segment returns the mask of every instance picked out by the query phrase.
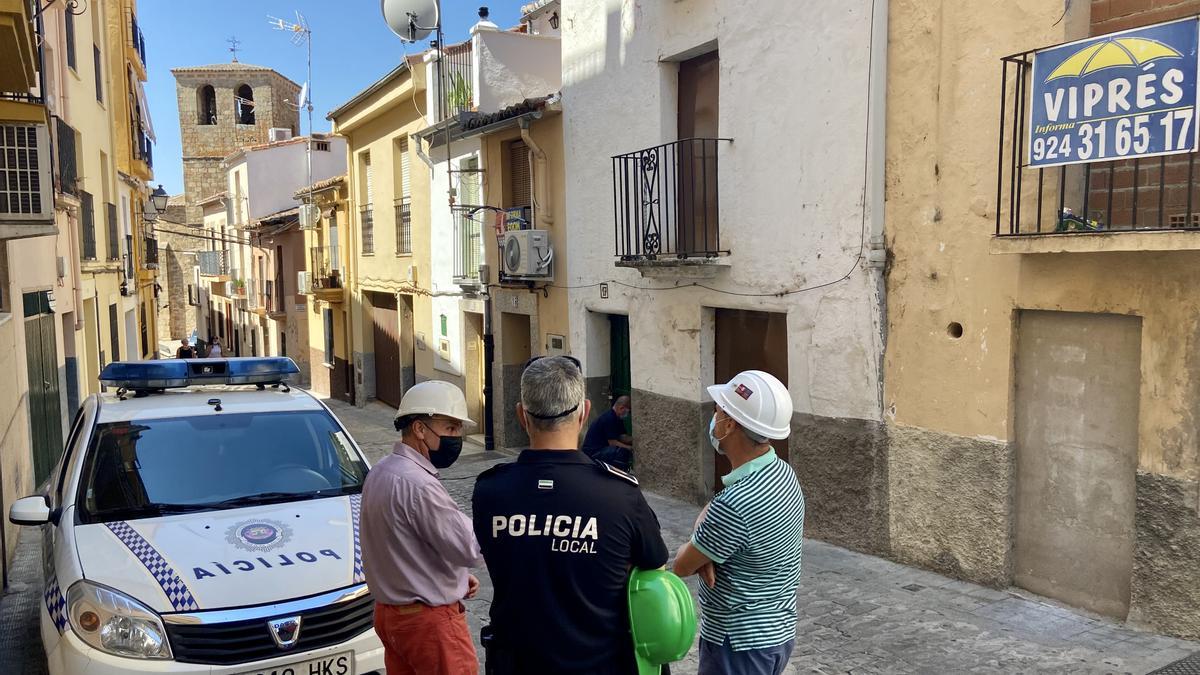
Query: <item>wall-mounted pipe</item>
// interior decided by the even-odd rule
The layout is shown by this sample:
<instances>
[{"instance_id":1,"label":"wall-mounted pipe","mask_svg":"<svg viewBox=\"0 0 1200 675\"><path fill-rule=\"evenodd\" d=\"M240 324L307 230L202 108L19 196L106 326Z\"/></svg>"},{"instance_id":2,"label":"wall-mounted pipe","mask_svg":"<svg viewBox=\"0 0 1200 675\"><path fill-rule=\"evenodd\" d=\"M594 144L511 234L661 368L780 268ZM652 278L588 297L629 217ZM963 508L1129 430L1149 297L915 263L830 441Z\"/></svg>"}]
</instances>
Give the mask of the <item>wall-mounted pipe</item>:
<instances>
[{"instance_id":1,"label":"wall-mounted pipe","mask_svg":"<svg viewBox=\"0 0 1200 675\"><path fill-rule=\"evenodd\" d=\"M546 227L554 224L554 216L549 195L547 164L547 155L533 139L530 133L531 120L524 118L520 120L521 138L531 151L534 163L535 186L534 191L534 199L538 221Z\"/></svg>"}]
</instances>

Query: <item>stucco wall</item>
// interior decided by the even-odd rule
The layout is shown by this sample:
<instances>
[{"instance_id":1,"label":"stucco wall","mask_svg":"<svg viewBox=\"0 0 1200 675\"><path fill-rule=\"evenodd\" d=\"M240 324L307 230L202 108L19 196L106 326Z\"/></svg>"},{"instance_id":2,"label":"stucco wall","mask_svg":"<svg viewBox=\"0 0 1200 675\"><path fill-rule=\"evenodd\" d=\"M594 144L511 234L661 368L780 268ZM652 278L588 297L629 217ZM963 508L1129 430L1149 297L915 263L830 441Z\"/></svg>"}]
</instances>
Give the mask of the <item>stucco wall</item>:
<instances>
[{"instance_id":1,"label":"stucco wall","mask_svg":"<svg viewBox=\"0 0 1200 675\"><path fill-rule=\"evenodd\" d=\"M1006 5L977 1L959 3L902 0L891 4L888 85L887 243L891 264L887 284L889 317L884 400L892 437L890 464L892 543L895 557L942 569L958 567L970 578L1008 583L1005 558L1011 554L1009 535L1013 416L1014 319L1017 308L1130 315L1142 318L1138 420L1138 486L1131 618L1177 634L1197 635L1194 617L1180 608L1200 582L1195 568L1172 555L1195 547L1194 483L1200 476L1200 432L1196 404L1200 397L1200 368L1195 354L1200 336L1200 303L1194 294L1198 256L1193 252L1002 253L995 242L996 115L1000 94L1000 56L1083 37L1089 34L1089 5L1076 3L1068 9L1030 1ZM951 321L962 325L961 338L947 333Z\"/></svg>"},{"instance_id":2,"label":"stucco wall","mask_svg":"<svg viewBox=\"0 0 1200 675\"><path fill-rule=\"evenodd\" d=\"M477 109L483 112L495 112L528 98L545 96L558 92L561 87L562 72L560 66L560 40L555 37L485 30L477 33L473 38L473 48L477 63L474 96Z\"/></svg>"},{"instance_id":3,"label":"stucco wall","mask_svg":"<svg viewBox=\"0 0 1200 675\"><path fill-rule=\"evenodd\" d=\"M244 170L246 179L247 213L251 220L296 207L294 192L308 184L307 153L307 143L297 141L279 145L245 152ZM320 143L329 143L330 151L319 151L314 148L312 155L312 179L313 183L346 173L346 140L339 138L320 139Z\"/></svg>"}]
</instances>

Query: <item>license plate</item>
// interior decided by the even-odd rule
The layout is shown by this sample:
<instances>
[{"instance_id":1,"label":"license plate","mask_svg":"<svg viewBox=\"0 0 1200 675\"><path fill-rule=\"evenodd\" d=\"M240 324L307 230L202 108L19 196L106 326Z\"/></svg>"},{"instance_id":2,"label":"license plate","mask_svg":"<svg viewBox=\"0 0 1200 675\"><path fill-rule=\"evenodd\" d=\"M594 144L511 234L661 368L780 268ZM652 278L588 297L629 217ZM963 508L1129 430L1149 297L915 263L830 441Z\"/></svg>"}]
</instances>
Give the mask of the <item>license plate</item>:
<instances>
[{"instance_id":1,"label":"license plate","mask_svg":"<svg viewBox=\"0 0 1200 675\"><path fill-rule=\"evenodd\" d=\"M246 672L239 675L354 675L354 652L345 652L328 656Z\"/></svg>"}]
</instances>

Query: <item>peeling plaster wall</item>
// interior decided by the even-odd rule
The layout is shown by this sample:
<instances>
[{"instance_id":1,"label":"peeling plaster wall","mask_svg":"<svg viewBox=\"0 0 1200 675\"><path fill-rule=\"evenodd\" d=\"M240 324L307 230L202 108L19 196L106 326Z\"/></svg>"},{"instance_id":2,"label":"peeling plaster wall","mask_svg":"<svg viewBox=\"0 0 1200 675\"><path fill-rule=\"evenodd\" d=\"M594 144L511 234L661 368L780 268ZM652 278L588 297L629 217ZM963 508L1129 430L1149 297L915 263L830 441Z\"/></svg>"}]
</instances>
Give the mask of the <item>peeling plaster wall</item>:
<instances>
[{"instance_id":1,"label":"peeling plaster wall","mask_svg":"<svg viewBox=\"0 0 1200 675\"><path fill-rule=\"evenodd\" d=\"M1088 36L1089 3L1073 3L1064 16L1062 3L898 0L890 4L887 155L888 347L885 362L885 402L890 442L889 479L892 556L975 580L1004 585L1011 582L1014 435L1012 427L1014 316L1019 309L1135 315L1142 318L1138 431L1136 538L1130 619L1176 635L1197 636L1195 589L1200 588L1200 573L1195 566L1200 468L1200 299L1194 291L1200 281L1200 255L1193 251L1104 251L1120 234L1097 236L1094 252L1005 254L995 242L996 114L1000 96L1000 56ZM951 321L962 324L962 337L954 338L946 330Z\"/></svg>"},{"instance_id":2,"label":"peeling plaster wall","mask_svg":"<svg viewBox=\"0 0 1200 675\"><path fill-rule=\"evenodd\" d=\"M529 98L545 96L558 92L561 88L560 41L556 37L532 35L503 31L481 30L474 37L474 48L478 64L478 80L475 91L475 101L478 111L495 112Z\"/></svg>"},{"instance_id":3,"label":"peeling plaster wall","mask_svg":"<svg viewBox=\"0 0 1200 675\"><path fill-rule=\"evenodd\" d=\"M864 264L867 224L863 206L871 16L871 2L807 3L802 13L786 0L762 2L751 12L734 0L700 0L683 3L565 0L562 7L564 137L567 142L567 211L571 224L569 277L558 282L572 285L570 342L591 381L601 386L609 371L608 359L591 342L607 343L606 328L591 312L629 315L637 472L647 486L698 501L712 492L711 450L702 436L709 408L703 388L714 380L713 307L785 313L787 317L789 387L799 414L851 420L855 433L803 436L818 447L792 450L799 475L857 481L850 493L874 490L870 499L841 495L848 510L825 528L833 540L873 550L882 545L880 476L856 474L836 465L845 445L859 445L881 419L879 366L882 344L878 290ZM720 236L728 266L702 287L689 287L691 280L651 279L614 265L612 157L676 139L678 60L720 49L719 136L734 139L719 146ZM780 297L779 290L822 287ZM863 527L874 534L864 538L852 534ZM601 298L601 282L607 282L608 298ZM840 502L832 502L826 512L838 512Z\"/></svg>"}]
</instances>

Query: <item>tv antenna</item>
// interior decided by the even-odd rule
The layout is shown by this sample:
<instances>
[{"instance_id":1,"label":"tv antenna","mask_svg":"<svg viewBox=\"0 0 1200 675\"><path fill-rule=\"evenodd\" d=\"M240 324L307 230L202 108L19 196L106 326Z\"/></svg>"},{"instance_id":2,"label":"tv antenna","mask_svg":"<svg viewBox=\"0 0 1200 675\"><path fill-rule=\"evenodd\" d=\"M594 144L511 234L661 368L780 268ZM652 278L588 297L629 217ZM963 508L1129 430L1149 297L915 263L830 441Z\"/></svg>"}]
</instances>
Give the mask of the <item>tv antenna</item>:
<instances>
[{"instance_id":1,"label":"tv antenna","mask_svg":"<svg viewBox=\"0 0 1200 675\"><path fill-rule=\"evenodd\" d=\"M300 12L295 11L295 21L288 21L284 19L268 15L268 23L276 30L292 33L291 41L294 46L306 46L306 80L300 91L298 102L288 102L299 110L303 109L307 112L308 122L308 130L306 148L306 186L307 192L306 205L313 203L312 192L313 177L312 179L313 115L313 105L310 85L312 78L312 31L306 19Z\"/></svg>"}]
</instances>

